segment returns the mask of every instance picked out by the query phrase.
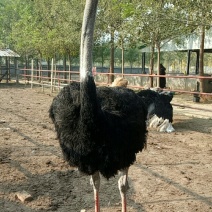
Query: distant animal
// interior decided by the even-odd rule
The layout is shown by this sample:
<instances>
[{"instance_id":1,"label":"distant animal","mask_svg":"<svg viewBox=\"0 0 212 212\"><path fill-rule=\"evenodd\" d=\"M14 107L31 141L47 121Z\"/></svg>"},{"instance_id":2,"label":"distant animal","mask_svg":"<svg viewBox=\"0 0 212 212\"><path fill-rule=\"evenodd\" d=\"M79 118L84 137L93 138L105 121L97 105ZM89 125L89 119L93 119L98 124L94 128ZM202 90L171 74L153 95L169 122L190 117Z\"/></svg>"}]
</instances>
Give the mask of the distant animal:
<instances>
[{"instance_id":1,"label":"distant animal","mask_svg":"<svg viewBox=\"0 0 212 212\"><path fill-rule=\"evenodd\" d=\"M147 141L147 128L146 123L147 111L143 100L133 91L129 89L121 87L96 87L92 73L92 60L93 36L95 17L97 8L98 0L86 0L82 29L81 40L80 71L80 83L73 82L63 88L59 94L54 98L49 110L49 115L55 127L59 141L64 157L68 162L72 166L78 167L79 171L91 176L91 181L94 190L95 206L95 212L100 212L99 198L100 174L108 179L114 176L119 172L120 174L118 184L122 201L122 212L126 212L126 193L128 189L128 168L136 161L136 154L144 149Z\"/></svg>"},{"instance_id":2,"label":"distant animal","mask_svg":"<svg viewBox=\"0 0 212 212\"><path fill-rule=\"evenodd\" d=\"M173 119L173 108L171 104L172 99L173 97L173 93L165 91L164 91L160 88L154 88L150 89L141 90L136 94L138 95L142 98L145 104L148 111L147 119L148 121L148 126L152 128L156 128L160 132L171 132L175 131L175 130L172 125ZM127 87L128 83L128 81L121 77L117 77L114 81L111 86L113 87L118 86L122 86Z\"/></svg>"},{"instance_id":3,"label":"distant animal","mask_svg":"<svg viewBox=\"0 0 212 212\"><path fill-rule=\"evenodd\" d=\"M142 90L137 93L143 100L145 102L148 112L148 124L150 127L157 128L158 131L163 132L173 132L174 130L173 125L172 127L173 117L173 108L171 104L172 99L173 97L173 93L169 92L160 91L156 91L149 89L145 90Z\"/></svg>"},{"instance_id":4,"label":"distant animal","mask_svg":"<svg viewBox=\"0 0 212 212\"><path fill-rule=\"evenodd\" d=\"M128 80L127 80L122 77L118 77L112 82L111 86L113 87L118 86L127 87L128 83Z\"/></svg>"}]
</instances>

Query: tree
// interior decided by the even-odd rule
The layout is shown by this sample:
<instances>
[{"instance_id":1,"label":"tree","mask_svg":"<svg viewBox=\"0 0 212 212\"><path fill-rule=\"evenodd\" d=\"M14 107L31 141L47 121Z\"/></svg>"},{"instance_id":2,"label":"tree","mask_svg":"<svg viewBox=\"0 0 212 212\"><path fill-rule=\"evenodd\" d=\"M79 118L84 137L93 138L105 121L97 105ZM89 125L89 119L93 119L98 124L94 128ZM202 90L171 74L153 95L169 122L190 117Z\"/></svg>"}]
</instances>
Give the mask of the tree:
<instances>
[{"instance_id":1,"label":"tree","mask_svg":"<svg viewBox=\"0 0 212 212\"><path fill-rule=\"evenodd\" d=\"M105 61L109 60L110 53L110 49L109 48L108 43L104 42L104 43L102 42L100 43L95 43L93 55L93 59L95 63L101 63L101 67L103 68L105 63Z\"/></svg>"},{"instance_id":2,"label":"tree","mask_svg":"<svg viewBox=\"0 0 212 212\"><path fill-rule=\"evenodd\" d=\"M160 60L160 49L164 43L172 39L179 36L190 32L190 29L184 25L179 21L179 17L186 16L186 13L178 8L174 3L175 2L161 0L157 1L150 0L146 1L138 1L134 0L137 2L137 8L135 8L134 13L133 20L135 20L135 24L137 27L137 33L140 37L143 42L151 46L150 72L152 75L154 64L154 52L156 47L158 53L157 58L157 74L159 74ZM151 86L154 84L151 78L150 85ZM157 78L158 83L159 85L159 78Z\"/></svg>"},{"instance_id":3,"label":"tree","mask_svg":"<svg viewBox=\"0 0 212 212\"><path fill-rule=\"evenodd\" d=\"M14 1L10 0L2 0L0 6L0 29L3 33L0 33L0 41L6 45L9 46L13 45L21 55L29 57L32 54L34 58L39 57L47 58L56 56L54 54L62 55L75 56L79 55L80 34L82 17L84 4L76 0L62 0L64 1L48 0L44 1L40 0L33 1L23 0L18 0Z\"/></svg>"},{"instance_id":4,"label":"tree","mask_svg":"<svg viewBox=\"0 0 212 212\"><path fill-rule=\"evenodd\" d=\"M138 48L128 48L125 54L125 59L128 63L129 61L129 63L132 71L133 64L136 62L139 57L139 52Z\"/></svg>"},{"instance_id":5,"label":"tree","mask_svg":"<svg viewBox=\"0 0 212 212\"><path fill-rule=\"evenodd\" d=\"M124 42L126 42L127 33L126 32L125 23L128 17L128 13L127 12L131 5L129 0L120 1L118 0L102 0L104 1L100 1L98 14L97 15L97 22L96 26L98 38L101 40L104 38L109 38L110 48L111 52L110 53L110 72L111 74L109 78L109 83L112 83L114 79L114 56L115 56L114 52L117 45L115 45L119 43L122 50L123 52L124 48ZM128 34L130 34L129 31Z\"/></svg>"},{"instance_id":6,"label":"tree","mask_svg":"<svg viewBox=\"0 0 212 212\"><path fill-rule=\"evenodd\" d=\"M15 1L11 0L1 0L0 5L0 42L2 47L5 48L13 48L13 43L11 38L12 28L13 23L15 23L19 17L19 7L17 7L17 2L19 2L19 0Z\"/></svg>"}]
</instances>

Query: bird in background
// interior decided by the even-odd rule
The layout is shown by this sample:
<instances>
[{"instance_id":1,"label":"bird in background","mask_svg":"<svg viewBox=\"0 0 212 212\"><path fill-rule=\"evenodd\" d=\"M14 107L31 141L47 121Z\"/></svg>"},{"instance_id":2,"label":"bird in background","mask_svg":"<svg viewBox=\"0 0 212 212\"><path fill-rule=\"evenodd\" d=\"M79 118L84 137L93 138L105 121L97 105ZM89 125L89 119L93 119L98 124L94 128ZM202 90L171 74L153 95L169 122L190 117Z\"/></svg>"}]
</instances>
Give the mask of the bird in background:
<instances>
[{"instance_id":1,"label":"bird in background","mask_svg":"<svg viewBox=\"0 0 212 212\"><path fill-rule=\"evenodd\" d=\"M142 98L146 106L148 112L147 117L147 123L150 128L156 128L160 132L171 132L175 131L175 130L172 125L173 119L173 108L171 104L171 103L173 96L173 92L168 91L164 91L160 88L153 88L149 89L146 89L138 91L137 94L138 95ZM127 87L128 83L128 80L122 77L117 77L110 86L115 87L119 86L123 87Z\"/></svg>"}]
</instances>

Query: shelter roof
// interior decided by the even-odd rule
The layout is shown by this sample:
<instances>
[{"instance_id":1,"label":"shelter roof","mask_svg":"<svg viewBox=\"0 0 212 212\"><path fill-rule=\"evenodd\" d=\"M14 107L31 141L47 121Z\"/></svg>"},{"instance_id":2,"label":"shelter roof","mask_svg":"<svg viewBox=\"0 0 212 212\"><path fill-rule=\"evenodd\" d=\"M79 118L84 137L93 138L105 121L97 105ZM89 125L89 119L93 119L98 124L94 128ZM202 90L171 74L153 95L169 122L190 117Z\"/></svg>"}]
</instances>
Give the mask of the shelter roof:
<instances>
[{"instance_id":1,"label":"shelter roof","mask_svg":"<svg viewBox=\"0 0 212 212\"><path fill-rule=\"evenodd\" d=\"M177 39L179 40L178 45L174 40L168 41L164 41L162 45L161 46L161 50L162 52L181 51L187 51L189 50L194 51L198 51L200 48L200 36L196 34L191 34L188 36L183 36ZM205 34L204 51L206 52L208 52L212 53L212 28L208 29ZM150 46L148 46L140 50L143 52L151 52ZM154 50L157 52L157 49Z\"/></svg>"},{"instance_id":2,"label":"shelter roof","mask_svg":"<svg viewBox=\"0 0 212 212\"><path fill-rule=\"evenodd\" d=\"M7 49L1 50L0 48L0 57L20 57L20 55L19 55L13 51L9 49Z\"/></svg>"}]
</instances>

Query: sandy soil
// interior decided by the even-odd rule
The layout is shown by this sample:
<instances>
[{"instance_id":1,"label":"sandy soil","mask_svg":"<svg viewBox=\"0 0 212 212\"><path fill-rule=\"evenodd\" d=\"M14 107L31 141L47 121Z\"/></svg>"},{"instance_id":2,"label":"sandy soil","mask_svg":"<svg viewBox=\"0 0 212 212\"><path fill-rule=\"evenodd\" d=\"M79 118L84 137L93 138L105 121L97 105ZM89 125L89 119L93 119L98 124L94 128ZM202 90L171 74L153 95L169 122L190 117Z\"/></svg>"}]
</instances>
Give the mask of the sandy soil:
<instances>
[{"instance_id":1,"label":"sandy soil","mask_svg":"<svg viewBox=\"0 0 212 212\"><path fill-rule=\"evenodd\" d=\"M32 212L36 211L79 212L84 209L88 212L94 212L93 192L87 176L83 176L76 170L66 164L62 157L52 124L48 116L48 109L55 94L51 94L47 89L44 94L39 87L31 89L22 85L15 86L11 84L7 86L0 84L0 212ZM133 212L192 212L196 211L205 212L212 211L212 117L210 112L204 112L196 117L192 110L177 106L174 109L174 119L173 126L177 130L173 133L158 133L153 129L149 130L148 143L148 149L138 154L136 163L130 167L129 174L128 211ZM117 184L118 176L108 181L102 178L100 194L101 208L103 212L112 212L121 211L120 197ZM192 103L191 97L176 95L172 101L176 103L188 103L195 106L212 109L211 104ZM22 202L16 198L16 193L27 191L32 197L32 201Z\"/></svg>"}]
</instances>

